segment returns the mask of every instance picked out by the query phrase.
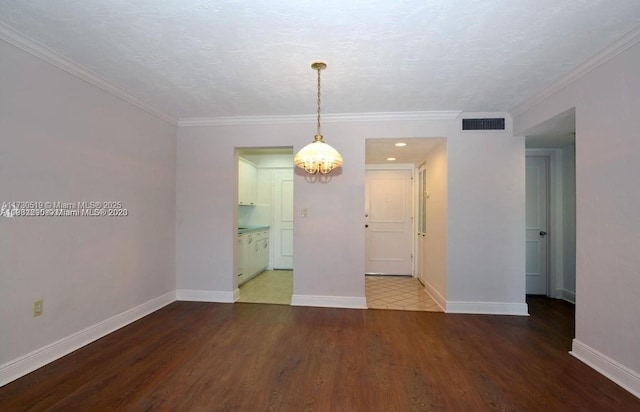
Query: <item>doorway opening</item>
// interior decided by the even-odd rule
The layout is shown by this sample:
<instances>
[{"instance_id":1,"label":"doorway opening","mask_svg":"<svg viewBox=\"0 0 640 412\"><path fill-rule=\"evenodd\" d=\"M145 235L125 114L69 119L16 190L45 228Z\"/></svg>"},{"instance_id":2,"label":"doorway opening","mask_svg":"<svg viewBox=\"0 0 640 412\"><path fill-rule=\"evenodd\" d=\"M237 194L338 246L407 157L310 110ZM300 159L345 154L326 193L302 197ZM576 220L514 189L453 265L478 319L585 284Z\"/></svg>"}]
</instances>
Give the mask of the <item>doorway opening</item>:
<instances>
[{"instance_id":1,"label":"doorway opening","mask_svg":"<svg viewBox=\"0 0 640 412\"><path fill-rule=\"evenodd\" d=\"M560 298L572 303L576 302L575 283L576 279L575 260L576 221L575 214L575 109L571 109L556 116L525 132L526 162L526 291L527 295L544 295L554 298Z\"/></svg>"},{"instance_id":2,"label":"doorway opening","mask_svg":"<svg viewBox=\"0 0 640 412\"><path fill-rule=\"evenodd\" d=\"M234 252L235 270L236 302L253 303L290 304L293 288L293 147L261 147L259 148L235 148L238 165L238 199L236 224L238 236Z\"/></svg>"},{"instance_id":3,"label":"doorway opening","mask_svg":"<svg viewBox=\"0 0 640 412\"><path fill-rule=\"evenodd\" d=\"M446 268L446 255L434 256L433 262L428 263L427 254L436 255L435 250L441 250L446 242L446 138L372 138L366 140L365 201L364 219L365 241L365 291L368 308L442 311L444 300L442 296L446 287L446 272L438 270L430 279L429 270L435 267ZM434 220L436 229L427 235L427 222L430 218ZM427 204L432 193L438 204L431 211ZM426 171L431 170L428 190Z\"/></svg>"}]
</instances>

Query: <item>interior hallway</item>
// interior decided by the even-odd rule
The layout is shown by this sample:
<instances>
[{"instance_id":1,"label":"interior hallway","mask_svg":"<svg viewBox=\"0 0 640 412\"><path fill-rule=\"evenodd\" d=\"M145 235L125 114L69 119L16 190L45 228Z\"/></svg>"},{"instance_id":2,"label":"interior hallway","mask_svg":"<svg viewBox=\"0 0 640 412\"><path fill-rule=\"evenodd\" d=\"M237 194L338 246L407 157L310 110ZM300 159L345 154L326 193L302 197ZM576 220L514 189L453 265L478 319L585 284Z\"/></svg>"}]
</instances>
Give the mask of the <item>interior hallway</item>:
<instances>
[{"instance_id":1,"label":"interior hallway","mask_svg":"<svg viewBox=\"0 0 640 412\"><path fill-rule=\"evenodd\" d=\"M442 310L430 296L425 292L424 287L419 280L410 276L366 276L365 291L368 309L384 309L414 311L442 312Z\"/></svg>"}]
</instances>

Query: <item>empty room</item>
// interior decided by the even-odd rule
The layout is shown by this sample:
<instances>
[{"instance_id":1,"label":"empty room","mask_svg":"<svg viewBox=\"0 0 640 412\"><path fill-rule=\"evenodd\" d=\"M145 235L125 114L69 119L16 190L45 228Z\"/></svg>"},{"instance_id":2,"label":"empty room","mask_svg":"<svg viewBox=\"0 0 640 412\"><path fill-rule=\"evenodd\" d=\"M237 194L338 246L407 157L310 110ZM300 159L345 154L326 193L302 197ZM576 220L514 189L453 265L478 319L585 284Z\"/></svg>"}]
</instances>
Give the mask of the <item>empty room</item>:
<instances>
[{"instance_id":1,"label":"empty room","mask_svg":"<svg viewBox=\"0 0 640 412\"><path fill-rule=\"evenodd\" d=\"M640 3L636 0L340 1L122 0L114 1L0 1L0 410L209 410L354 411L563 410L616 411L640 410L640 159L637 123L640 105Z\"/></svg>"}]
</instances>

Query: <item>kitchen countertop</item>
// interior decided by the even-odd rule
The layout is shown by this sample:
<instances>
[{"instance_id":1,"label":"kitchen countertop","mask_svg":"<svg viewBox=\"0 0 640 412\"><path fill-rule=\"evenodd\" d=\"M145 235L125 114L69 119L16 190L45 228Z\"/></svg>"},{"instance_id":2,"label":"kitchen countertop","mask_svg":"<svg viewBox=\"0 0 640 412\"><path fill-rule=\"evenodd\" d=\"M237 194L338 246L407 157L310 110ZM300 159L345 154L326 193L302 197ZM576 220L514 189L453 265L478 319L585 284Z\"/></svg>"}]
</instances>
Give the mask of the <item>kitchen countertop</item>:
<instances>
[{"instance_id":1,"label":"kitchen countertop","mask_svg":"<svg viewBox=\"0 0 640 412\"><path fill-rule=\"evenodd\" d=\"M242 227L238 227L238 234L242 234L267 230L269 230L270 226L240 226Z\"/></svg>"}]
</instances>

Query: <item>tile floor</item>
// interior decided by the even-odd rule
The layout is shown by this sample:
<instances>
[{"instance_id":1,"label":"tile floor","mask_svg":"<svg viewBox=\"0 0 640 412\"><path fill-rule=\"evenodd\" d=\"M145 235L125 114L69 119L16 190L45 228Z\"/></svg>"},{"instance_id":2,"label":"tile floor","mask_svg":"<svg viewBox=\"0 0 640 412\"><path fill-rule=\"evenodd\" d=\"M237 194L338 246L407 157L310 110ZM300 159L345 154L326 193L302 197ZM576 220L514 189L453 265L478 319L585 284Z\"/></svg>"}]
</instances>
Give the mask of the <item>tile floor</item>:
<instances>
[{"instance_id":1,"label":"tile floor","mask_svg":"<svg viewBox=\"0 0 640 412\"><path fill-rule=\"evenodd\" d=\"M425 291L421 283L413 277L401 276L365 276L365 290L368 309L386 309L397 310L443 312ZM249 303L261 303L290 305L291 301L293 278L293 271L266 271L243 284L240 288L240 297L238 302Z\"/></svg>"},{"instance_id":2,"label":"tile floor","mask_svg":"<svg viewBox=\"0 0 640 412\"><path fill-rule=\"evenodd\" d=\"M419 311L442 312L442 310L429 295L425 292L424 287L417 279L409 276L366 276L365 289L368 309L385 309L415 311Z\"/></svg>"},{"instance_id":3,"label":"tile floor","mask_svg":"<svg viewBox=\"0 0 640 412\"><path fill-rule=\"evenodd\" d=\"M275 270L277 271L266 271L240 286L240 297L238 302L251 303L262 303L290 305L293 288L292 277L293 271Z\"/></svg>"}]
</instances>

